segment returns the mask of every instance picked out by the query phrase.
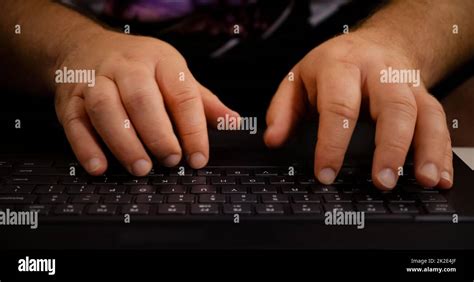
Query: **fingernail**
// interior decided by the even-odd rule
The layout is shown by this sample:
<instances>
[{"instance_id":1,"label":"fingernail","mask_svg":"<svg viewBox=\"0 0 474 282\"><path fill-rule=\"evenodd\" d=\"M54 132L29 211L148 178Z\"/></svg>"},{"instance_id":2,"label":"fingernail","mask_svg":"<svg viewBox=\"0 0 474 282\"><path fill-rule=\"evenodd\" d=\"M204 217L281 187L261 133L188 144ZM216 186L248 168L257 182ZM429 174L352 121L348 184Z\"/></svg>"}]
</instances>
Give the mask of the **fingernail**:
<instances>
[{"instance_id":1,"label":"fingernail","mask_svg":"<svg viewBox=\"0 0 474 282\"><path fill-rule=\"evenodd\" d=\"M442 178L447 181L451 184L452 184L452 179L451 174L447 171L443 171L441 174L441 178Z\"/></svg>"},{"instance_id":2,"label":"fingernail","mask_svg":"<svg viewBox=\"0 0 474 282\"><path fill-rule=\"evenodd\" d=\"M202 153L198 152L197 152L195 153L194 153L188 158L190 166L194 168L200 168L205 166L207 161L205 157Z\"/></svg>"},{"instance_id":3,"label":"fingernail","mask_svg":"<svg viewBox=\"0 0 474 282\"><path fill-rule=\"evenodd\" d=\"M179 163L180 159L180 155L176 154L171 154L162 160L163 165L168 167L172 167L177 165Z\"/></svg>"},{"instance_id":4,"label":"fingernail","mask_svg":"<svg viewBox=\"0 0 474 282\"><path fill-rule=\"evenodd\" d=\"M387 188L391 189L395 187L396 183L396 178L395 174L392 169L387 168L382 170L378 173L377 178L380 183Z\"/></svg>"},{"instance_id":5,"label":"fingernail","mask_svg":"<svg viewBox=\"0 0 474 282\"><path fill-rule=\"evenodd\" d=\"M147 160L141 159L132 164L132 172L134 175L141 176L145 175L149 172L151 168L151 165Z\"/></svg>"},{"instance_id":6,"label":"fingernail","mask_svg":"<svg viewBox=\"0 0 474 282\"><path fill-rule=\"evenodd\" d=\"M422 166L420 170L420 174L432 181L434 186L439 180L439 174L438 169L434 163L428 163L423 166Z\"/></svg>"},{"instance_id":7,"label":"fingernail","mask_svg":"<svg viewBox=\"0 0 474 282\"><path fill-rule=\"evenodd\" d=\"M318 174L318 179L321 183L326 184L331 184L334 182L336 175L334 170L330 168L324 168L323 170L322 168Z\"/></svg>"},{"instance_id":8,"label":"fingernail","mask_svg":"<svg viewBox=\"0 0 474 282\"><path fill-rule=\"evenodd\" d=\"M87 170L90 172L94 172L100 168L101 164L101 162L99 158L91 158L87 163Z\"/></svg>"}]
</instances>

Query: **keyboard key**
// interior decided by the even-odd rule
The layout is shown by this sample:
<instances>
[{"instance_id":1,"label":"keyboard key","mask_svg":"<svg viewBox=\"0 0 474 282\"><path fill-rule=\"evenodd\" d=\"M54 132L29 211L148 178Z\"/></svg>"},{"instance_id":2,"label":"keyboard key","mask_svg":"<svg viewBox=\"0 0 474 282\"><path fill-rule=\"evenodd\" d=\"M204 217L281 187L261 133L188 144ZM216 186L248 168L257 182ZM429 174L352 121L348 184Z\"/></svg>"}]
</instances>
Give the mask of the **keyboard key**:
<instances>
[{"instance_id":1,"label":"keyboard key","mask_svg":"<svg viewBox=\"0 0 474 282\"><path fill-rule=\"evenodd\" d=\"M388 205L388 207L392 213L397 214L415 214L419 213L419 210L414 203L392 203Z\"/></svg>"},{"instance_id":2,"label":"keyboard key","mask_svg":"<svg viewBox=\"0 0 474 282\"><path fill-rule=\"evenodd\" d=\"M226 200L224 195L218 194L203 194L199 196L199 202L202 203L225 203Z\"/></svg>"},{"instance_id":3,"label":"keyboard key","mask_svg":"<svg viewBox=\"0 0 474 282\"><path fill-rule=\"evenodd\" d=\"M51 175L60 176L69 175L69 169L64 169L48 167L40 168L42 167L29 167L23 168L19 167L20 168L14 168L11 174L15 176L23 176L44 175Z\"/></svg>"},{"instance_id":4,"label":"keyboard key","mask_svg":"<svg viewBox=\"0 0 474 282\"><path fill-rule=\"evenodd\" d=\"M65 186L63 185L38 185L35 190L35 193L40 194L60 194L64 192L65 188Z\"/></svg>"},{"instance_id":5,"label":"keyboard key","mask_svg":"<svg viewBox=\"0 0 474 282\"><path fill-rule=\"evenodd\" d=\"M146 215L148 215L150 212L150 205L142 204L128 204L130 205L125 205L121 207L121 213L124 214Z\"/></svg>"},{"instance_id":6,"label":"keyboard key","mask_svg":"<svg viewBox=\"0 0 474 282\"><path fill-rule=\"evenodd\" d=\"M246 185L258 185L265 184L265 178L261 177L241 177L241 184Z\"/></svg>"},{"instance_id":7,"label":"keyboard key","mask_svg":"<svg viewBox=\"0 0 474 282\"><path fill-rule=\"evenodd\" d=\"M9 204L32 204L35 202L36 198L36 196L32 195L0 195L0 205Z\"/></svg>"},{"instance_id":8,"label":"keyboard key","mask_svg":"<svg viewBox=\"0 0 474 282\"><path fill-rule=\"evenodd\" d=\"M316 184L317 182L314 177L310 177L300 176L297 178L297 182L300 184L306 185L311 184Z\"/></svg>"},{"instance_id":9,"label":"keyboard key","mask_svg":"<svg viewBox=\"0 0 474 282\"><path fill-rule=\"evenodd\" d=\"M131 203L132 199L132 197L131 195L115 194L117 195L113 195L105 196L104 201L105 204L127 204Z\"/></svg>"},{"instance_id":10,"label":"keyboard key","mask_svg":"<svg viewBox=\"0 0 474 282\"><path fill-rule=\"evenodd\" d=\"M252 193L257 194L266 194L277 193L277 190L275 186L267 186L261 185L263 186L251 186L250 188Z\"/></svg>"},{"instance_id":11,"label":"keyboard key","mask_svg":"<svg viewBox=\"0 0 474 282\"><path fill-rule=\"evenodd\" d=\"M167 201L169 203L194 203L195 198L194 195L188 194L173 194L168 196Z\"/></svg>"},{"instance_id":12,"label":"keyboard key","mask_svg":"<svg viewBox=\"0 0 474 282\"><path fill-rule=\"evenodd\" d=\"M98 193L101 194L124 194L126 190L126 187L123 185L101 185L103 186L98 186Z\"/></svg>"},{"instance_id":13,"label":"keyboard key","mask_svg":"<svg viewBox=\"0 0 474 282\"><path fill-rule=\"evenodd\" d=\"M392 193L383 194L386 201L393 204L406 203L415 203L415 198L412 194Z\"/></svg>"},{"instance_id":14,"label":"keyboard key","mask_svg":"<svg viewBox=\"0 0 474 282\"><path fill-rule=\"evenodd\" d=\"M212 177L211 180L211 184L218 185L227 185L236 184L236 179L235 177L231 177L227 176L228 177Z\"/></svg>"},{"instance_id":15,"label":"keyboard key","mask_svg":"<svg viewBox=\"0 0 474 282\"><path fill-rule=\"evenodd\" d=\"M308 193L307 188L308 187L299 186L287 185L289 186L285 185L281 187L282 193L289 194L304 194Z\"/></svg>"},{"instance_id":16,"label":"keyboard key","mask_svg":"<svg viewBox=\"0 0 474 282\"><path fill-rule=\"evenodd\" d=\"M59 182L65 185L75 185L79 184L83 185L87 184L87 178L83 177L75 177L70 176L66 177L61 177Z\"/></svg>"},{"instance_id":17,"label":"keyboard key","mask_svg":"<svg viewBox=\"0 0 474 282\"><path fill-rule=\"evenodd\" d=\"M257 214L284 214L284 211L282 205L278 204L257 204L256 206L256 210Z\"/></svg>"},{"instance_id":18,"label":"keyboard key","mask_svg":"<svg viewBox=\"0 0 474 282\"><path fill-rule=\"evenodd\" d=\"M157 190L158 193L167 194L181 194L186 193L186 189L185 186L179 185L168 185L164 186L159 186Z\"/></svg>"},{"instance_id":19,"label":"keyboard key","mask_svg":"<svg viewBox=\"0 0 474 282\"><path fill-rule=\"evenodd\" d=\"M19 185L8 185L0 186L0 194L28 194L32 193L32 192L35 187L35 185L26 185L23 184Z\"/></svg>"},{"instance_id":20,"label":"keyboard key","mask_svg":"<svg viewBox=\"0 0 474 282\"><path fill-rule=\"evenodd\" d=\"M106 184L113 185L117 185L119 182L117 178L116 177L100 176L96 176L98 177L94 177L91 179L91 183L97 185Z\"/></svg>"},{"instance_id":21,"label":"keyboard key","mask_svg":"<svg viewBox=\"0 0 474 282\"><path fill-rule=\"evenodd\" d=\"M143 178L128 178L122 181L121 183L125 185L147 185L149 181L149 179L145 177Z\"/></svg>"},{"instance_id":22,"label":"keyboard key","mask_svg":"<svg viewBox=\"0 0 474 282\"><path fill-rule=\"evenodd\" d=\"M156 189L154 186L150 185L134 185L130 187L130 194L152 194L156 193Z\"/></svg>"},{"instance_id":23,"label":"keyboard key","mask_svg":"<svg viewBox=\"0 0 474 282\"><path fill-rule=\"evenodd\" d=\"M169 175L175 177L192 176L193 174L193 169L189 168L185 168L183 171L181 168L171 168L170 171Z\"/></svg>"},{"instance_id":24,"label":"keyboard key","mask_svg":"<svg viewBox=\"0 0 474 282\"><path fill-rule=\"evenodd\" d=\"M247 194L234 194L236 195L231 195L231 203L257 203L257 195Z\"/></svg>"},{"instance_id":25,"label":"keyboard key","mask_svg":"<svg viewBox=\"0 0 474 282\"><path fill-rule=\"evenodd\" d=\"M223 186L221 189L222 193L225 194L246 194L247 192L247 187L243 186Z\"/></svg>"},{"instance_id":26,"label":"keyboard key","mask_svg":"<svg viewBox=\"0 0 474 282\"><path fill-rule=\"evenodd\" d=\"M261 196L262 199L262 203L266 204L267 203L289 203L289 200L287 195L281 194L265 194Z\"/></svg>"},{"instance_id":27,"label":"keyboard key","mask_svg":"<svg viewBox=\"0 0 474 282\"><path fill-rule=\"evenodd\" d=\"M191 187L191 193L196 194L215 194L217 191L216 186L206 185L195 185Z\"/></svg>"},{"instance_id":28,"label":"keyboard key","mask_svg":"<svg viewBox=\"0 0 474 282\"><path fill-rule=\"evenodd\" d=\"M66 187L66 190L68 194L90 194L94 193L96 186L94 185L71 185Z\"/></svg>"},{"instance_id":29,"label":"keyboard key","mask_svg":"<svg viewBox=\"0 0 474 282\"><path fill-rule=\"evenodd\" d=\"M350 194L324 194L323 196L324 200L328 203L351 203L352 201L352 195Z\"/></svg>"},{"instance_id":30,"label":"keyboard key","mask_svg":"<svg viewBox=\"0 0 474 282\"><path fill-rule=\"evenodd\" d=\"M420 185L415 184L413 185L404 185L400 187L398 186L396 187L408 193L438 193L440 192L436 189L432 189L434 188L420 186Z\"/></svg>"},{"instance_id":31,"label":"keyboard key","mask_svg":"<svg viewBox=\"0 0 474 282\"><path fill-rule=\"evenodd\" d=\"M200 169L197 171L197 175L200 176L221 176L222 170L220 169L208 168L204 168L206 169Z\"/></svg>"},{"instance_id":32,"label":"keyboard key","mask_svg":"<svg viewBox=\"0 0 474 282\"><path fill-rule=\"evenodd\" d=\"M223 206L223 210L225 214L250 214L252 213L251 206L250 204L224 204Z\"/></svg>"},{"instance_id":33,"label":"keyboard key","mask_svg":"<svg viewBox=\"0 0 474 282\"><path fill-rule=\"evenodd\" d=\"M38 215L40 215L44 216L49 214L51 210L51 206L47 205L29 205L25 206L21 206L20 205L19 210L26 211L34 211L38 213Z\"/></svg>"},{"instance_id":34,"label":"keyboard key","mask_svg":"<svg viewBox=\"0 0 474 282\"><path fill-rule=\"evenodd\" d=\"M355 194L354 197L355 201L359 203L383 203L383 200L381 196L376 194Z\"/></svg>"},{"instance_id":35,"label":"keyboard key","mask_svg":"<svg viewBox=\"0 0 474 282\"><path fill-rule=\"evenodd\" d=\"M93 204L95 205L90 205L88 209L88 214L95 215L115 215L117 210L117 206L116 205L98 204Z\"/></svg>"},{"instance_id":36,"label":"keyboard key","mask_svg":"<svg viewBox=\"0 0 474 282\"><path fill-rule=\"evenodd\" d=\"M196 177L182 177L182 184L185 185L204 185L208 182L206 182L206 177L202 177L196 176L198 177L194 176Z\"/></svg>"},{"instance_id":37,"label":"keyboard key","mask_svg":"<svg viewBox=\"0 0 474 282\"><path fill-rule=\"evenodd\" d=\"M191 214L217 214L219 213L218 206L215 204L192 204L191 207Z\"/></svg>"},{"instance_id":38,"label":"keyboard key","mask_svg":"<svg viewBox=\"0 0 474 282\"><path fill-rule=\"evenodd\" d=\"M455 210L447 203L436 203L432 202L434 203L428 203L424 204L424 206L427 212L433 214L456 213L455 212Z\"/></svg>"},{"instance_id":39,"label":"keyboard key","mask_svg":"<svg viewBox=\"0 0 474 282\"><path fill-rule=\"evenodd\" d=\"M364 212L368 214L382 214L387 213L387 211L383 205L384 204L376 203L369 203L365 204L357 204L356 206L358 211Z\"/></svg>"},{"instance_id":40,"label":"keyboard key","mask_svg":"<svg viewBox=\"0 0 474 282\"><path fill-rule=\"evenodd\" d=\"M343 211L341 212L350 211L354 211L352 204L348 203L326 203L328 204L324 204L324 207L325 211L329 211L331 212L335 209L338 211Z\"/></svg>"},{"instance_id":41,"label":"keyboard key","mask_svg":"<svg viewBox=\"0 0 474 282\"><path fill-rule=\"evenodd\" d=\"M158 213L161 214L168 214L185 215L186 213L186 205L184 204L163 204L158 206Z\"/></svg>"},{"instance_id":42,"label":"keyboard key","mask_svg":"<svg viewBox=\"0 0 474 282\"><path fill-rule=\"evenodd\" d=\"M321 206L317 204L292 204L291 207L294 214L317 214L321 213Z\"/></svg>"},{"instance_id":43,"label":"keyboard key","mask_svg":"<svg viewBox=\"0 0 474 282\"><path fill-rule=\"evenodd\" d=\"M55 214L60 215L81 215L83 211L85 206L84 205L76 204L63 204L55 207L54 212Z\"/></svg>"},{"instance_id":44,"label":"keyboard key","mask_svg":"<svg viewBox=\"0 0 474 282\"><path fill-rule=\"evenodd\" d=\"M154 195L138 195L136 198L136 203L139 204L156 204L163 203L164 201L164 196L162 195L152 194Z\"/></svg>"},{"instance_id":45,"label":"keyboard key","mask_svg":"<svg viewBox=\"0 0 474 282\"><path fill-rule=\"evenodd\" d=\"M294 184L294 177L288 176L273 176L271 177L270 178L270 184L277 184L281 185L284 184Z\"/></svg>"},{"instance_id":46,"label":"keyboard key","mask_svg":"<svg viewBox=\"0 0 474 282\"><path fill-rule=\"evenodd\" d=\"M424 193L420 193L419 195L418 193L418 199L423 203L443 203L447 202L446 198L443 195L439 194Z\"/></svg>"},{"instance_id":47,"label":"keyboard key","mask_svg":"<svg viewBox=\"0 0 474 282\"><path fill-rule=\"evenodd\" d=\"M296 195L292 196L293 202L298 204L301 203L320 203L321 201L320 197L319 195L309 194L307 195Z\"/></svg>"},{"instance_id":48,"label":"keyboard key","mask_svg":"<svg viewBox=\"0 0 474 282\"><path fill-rule=\"evenodd\" d=\"M161 177L165 176L165 174L163 170L162 169L158 169L154 167L150 170L150 171L148 175L150 176Z\"/></svg>"},{"instance_id":49,"label":"keyboard key","mask_svg":"<svg viewBox=\"0 0 474 282\"><path fill-rule=\"evenodd\" d=\"M250 175L250 171L247 169L234 168L232 169L226 169L226 175L229 176L248 176Z\"/></svg>"},{"instance_id":50,"label":"keyboard key","mask_svg":"<svg viewBox=\"0 0 474 282\"><path fill-rule=\"evenodd\" d=\"M99 202L100 198L100 196L99 195L89 194L85 194L83 195L73 196L71 202L71 203L82 204L95 204Z\"/></svg>"},{"instance_id":51,"label":"keyboard key","mask_svg":"<svg viewBox=\"0 0 474 282\"><path fill-rule=\"evenodd\" d=\"M256 169L255 171L255 175L258 176L277 176L278 174L278 170L276 169L270 168L267 168L263 169Z\"/></svg>"},{"instance_id":52,"label":"keyboard key","mask_svg":"<svg viewBox=\"0 0 474 282\"><path fill-rule=\"evenodd\" d=\"M20 161L15 163L15 166L18 167L51 167L53 163L52 161L46 160L27 160L25 161Z\"/></svg>"},{"instance_id":53,"label":"keyboard key","mask_svg":"<svg viewBox=\"0 0 474 282\"><path fill-rule=\"evenodd\" d=\"M68 198L68 196L66 195L61 195L53 194L55 195L50 195L40 196L38 200L38 203L43 204L63 204L67 202Z\"/></svg>"},{"instance_id":54,"label":"keyboard key","mask_svg":"<svg viewBox=\"0 0 474 282\"><path fill-rule=\"evenodd\" d=\"M176 177L153 177L151 181L153 185L164 185L177 184L178 180L178 178Z\"/></svg>"},{"instance_id":55,"label":"keyboard key","mask_svg":"<svg viewBox=\"0 0 474 282\"><path fill-rule=\"evenodd\" d=\"M338 191L336 187L332 185L327 185L317 184L313 186L312 185L312 189L313 193L318 193L316 194L325 193L338 193Z\"/></svg>"}]
</instances>

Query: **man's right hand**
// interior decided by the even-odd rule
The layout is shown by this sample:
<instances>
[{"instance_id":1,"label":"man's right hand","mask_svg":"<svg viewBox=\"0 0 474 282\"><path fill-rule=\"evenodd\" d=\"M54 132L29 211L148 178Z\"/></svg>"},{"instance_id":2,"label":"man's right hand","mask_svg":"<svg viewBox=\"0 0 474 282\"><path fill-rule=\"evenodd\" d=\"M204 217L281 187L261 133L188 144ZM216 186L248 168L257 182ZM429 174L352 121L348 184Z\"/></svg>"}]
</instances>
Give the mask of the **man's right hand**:
<instances>
[{"instance_id":1,"label":"man's right hand","mask_svg":"<svg viewBox=\"0 0 474 282\"><path fill-rule=\"evenodd\" d=\"M56 84L56 112L74 152L80 163L90 174L97 175L104 173L107 167L107 161L97 139L101 137L107 146L129 172L137 176L147 175L152 166L152 162L145 149L146 147L164 166L176 166L181 159L183 152L190 166L194 168L201 168L208 162L209 152L206 119L211 125L216 124L217 118L226 114L237 117L238 114L228 108L213 94L196 80L189 70L184 59L177 50L165 42L151 38L121 34L109 31L101 31L88 41L61 57L58 68L95 70L95 85L89 88L86 83L68 84Z\"/></svg>"}]
</instances>

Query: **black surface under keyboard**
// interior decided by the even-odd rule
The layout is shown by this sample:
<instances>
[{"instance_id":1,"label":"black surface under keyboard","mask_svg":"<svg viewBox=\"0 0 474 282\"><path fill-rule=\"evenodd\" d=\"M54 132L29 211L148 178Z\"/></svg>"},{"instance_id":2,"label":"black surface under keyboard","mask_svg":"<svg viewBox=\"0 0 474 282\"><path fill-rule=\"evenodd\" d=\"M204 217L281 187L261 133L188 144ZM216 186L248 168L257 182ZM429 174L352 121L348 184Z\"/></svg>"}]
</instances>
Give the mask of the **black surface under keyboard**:
<instances>
[{"instance_id":1,"label":"black surface under keyboard","mask_svg":"<svg viewBox=\"0 0 474 282\"><path fill-rule=\"evenodd\" d=\"M326 211L338 210L343 211L363 211L367 215L373 215L381 219L411 219L418 215L426 217L451 214L455 212L442 191L422 187L417 185L409 166L403 170L409 173L401 177L398 185L393 191L381 192L371 185L370 168L352 167L343 167L334 185L324 185L315 181L311 171L301 171L296 167L294 172L287 167L210 167L198 170L183 167L172 169L154 168L148 177L137 178L129 175L119 168L112 168L105 176L95 177L87 175L76 162L40 161L0 161L0 209L35 210L42 216L50 217L89 218L100 216L116 217L128 214L138 218L158 218L170 216L195 218L199 217L213 219L237 214L254 218L299 218L323 216Z\"/></svg>"}]
</instances>

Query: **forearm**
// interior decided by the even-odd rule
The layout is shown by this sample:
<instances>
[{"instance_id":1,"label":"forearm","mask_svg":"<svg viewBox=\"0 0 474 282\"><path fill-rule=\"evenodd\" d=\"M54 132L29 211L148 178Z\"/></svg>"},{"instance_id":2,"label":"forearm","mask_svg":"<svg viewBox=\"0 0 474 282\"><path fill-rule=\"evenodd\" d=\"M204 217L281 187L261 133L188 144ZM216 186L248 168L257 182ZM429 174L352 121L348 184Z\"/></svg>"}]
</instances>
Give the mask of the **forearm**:
<instances>
[{"instance_id":1,"label":"forearm","mask_svg":"<svg viewBox=\"0 0 474 282\"><path fill-rule=\"evenodd\" d=\"M395 0L369 18L360 28L360 32L373 31L379 35L380 42L384 44L393 44L403 49L414 63L416 68L420 70L426 87L431 87L445 75L464 62L472 58L474 53L474 18L471 14L474 9L474 1L468 0L418 0L414 1L404 0ZM458 27L457 34L453 32L454 24Z\"/></svg>"},{"instance_id":2,"label":"forearm","mask_svg":"<svg viewBox=\"0 0 474 282\"><path fill-rule=\"evenodd\" d=\"M63 57L81 44L87 44L95 34L103 30L101 26L80 14L52 1L44 0L29 1L25 0L3 0L0 5L3 12L0 30L0 41L3 47L0 53L0 59L7 64L3 69L11 70L5 74L7 80L17 80L15 84L22 85L29 88L38 88L42 90L53 90L54 73ZM26 76L35 79L27 81L34 84L25 85L23 80ZM21 33L16 33L16 24L20 27Z\"/></svg>"}]
</instances>

